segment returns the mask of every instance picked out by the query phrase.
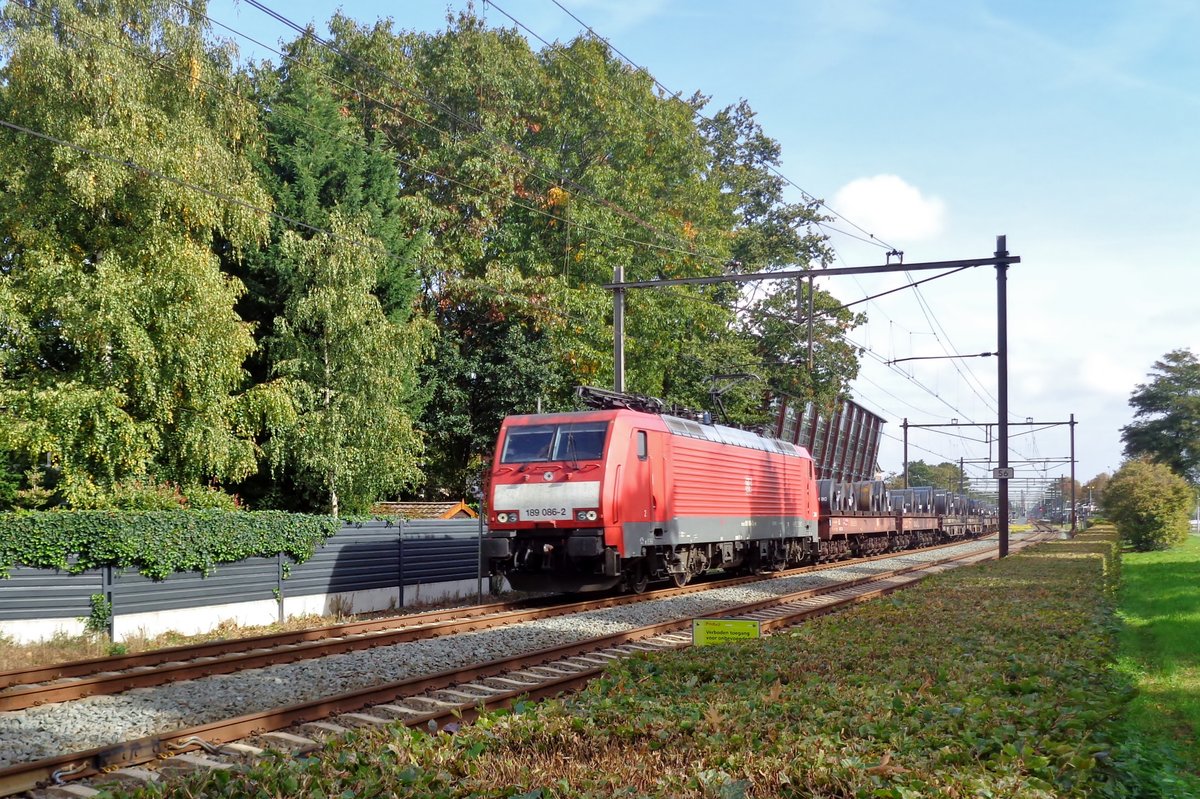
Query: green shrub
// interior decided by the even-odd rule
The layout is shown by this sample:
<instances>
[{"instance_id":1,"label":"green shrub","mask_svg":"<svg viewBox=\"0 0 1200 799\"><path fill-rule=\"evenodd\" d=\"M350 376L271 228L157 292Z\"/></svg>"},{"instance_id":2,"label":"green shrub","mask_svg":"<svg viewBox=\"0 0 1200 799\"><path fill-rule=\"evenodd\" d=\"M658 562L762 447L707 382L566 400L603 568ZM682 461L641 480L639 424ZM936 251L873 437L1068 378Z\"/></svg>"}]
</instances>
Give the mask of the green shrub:
<instances>
[{"instance_id":1,"label":"green shrub","mask_svg":"<svg viewBox=\"0 0 1200 799\"><path fill-rule=\"evenodd\" d=\"M1188 518L1192 500L1192 490L1188 483L1164 465L1141 460L1130 460L1125 463L1109 482L1104 495L1104 515L1115 524L1121 537L1136 551L1146 551L1169 548L1186 540L1188 529Z\"/></svg>"},{"instance_id":2,"label":"green shrub","mask_svg":"<svg viewBox=\"0 0 1200 799\"><path fill-rule=\"evenodd\" d=\"M216 488L198 485L182 486L169 482L160 482L153 478L131 480L116 484L106 489L96 488L91 493L77 492L73 504L76 510L161 511L185 509L203 510L214 509L233 511L239 508L237 498Z\"/></svg>"},{"instance_id":3,"label":"green shrub","mask_svg":"<svg viewBox=\"0 0 1200 799\"><path fill-rule=\"evenodd\" d=\"M241 505L237 497L214 487L206 486L193 486L180 489L185 500L187 507L196 510L208 510L212 509L234 511L241 509Z\"/></svg>"},{"instance_id":4,"label":"green shrub","mask_svg":"<svg viewBox=\"0 0 1200 799\"><path fill-rule=\"evenodd\" d=\"M112 604L104 594L97 593L90 596L91 614L85 619L85 629L89 632L99 634L106 633L113 614Z\"/></svg>"},{"instance_id":5,"label":"green shrub","mask_svg":"<svg viewBox=\"0 0 1200 799\"><path fill-rule=\"evenodd\" d=\"M178 510L185 505L186 500L178 487L170 483L161 483L151 479L145 479L116 484L107 490L99 492L85 500L76 500L75 506L79 509L135 511L159 511Z\"/></svg>"}]
</instances>

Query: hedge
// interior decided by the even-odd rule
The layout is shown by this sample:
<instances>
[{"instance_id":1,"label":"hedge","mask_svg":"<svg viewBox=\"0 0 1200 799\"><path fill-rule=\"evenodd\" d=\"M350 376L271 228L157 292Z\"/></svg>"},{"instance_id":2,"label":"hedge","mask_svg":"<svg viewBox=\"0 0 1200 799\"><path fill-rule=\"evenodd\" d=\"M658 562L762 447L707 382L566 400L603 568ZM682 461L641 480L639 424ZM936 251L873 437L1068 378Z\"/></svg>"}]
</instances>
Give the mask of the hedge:
<instances>
[{"instance_id":1,"label":"hedge","mask_svg":"<svg viewBox=\"0 0 1200 799\"><path fill-rule=\"evenodd\" d=\"M79 573L102 566L132 568L157 581L177 572L195 571L210 574L218 564L235 562L254 557L273 557L282 552L298 564L310 558L319 543L338 531L340 522L333 517L270 511L183 510L138 512L120 511L22 512L0 514L0 578L7 578L15 565Z\"/></svg>"}]
</instances>

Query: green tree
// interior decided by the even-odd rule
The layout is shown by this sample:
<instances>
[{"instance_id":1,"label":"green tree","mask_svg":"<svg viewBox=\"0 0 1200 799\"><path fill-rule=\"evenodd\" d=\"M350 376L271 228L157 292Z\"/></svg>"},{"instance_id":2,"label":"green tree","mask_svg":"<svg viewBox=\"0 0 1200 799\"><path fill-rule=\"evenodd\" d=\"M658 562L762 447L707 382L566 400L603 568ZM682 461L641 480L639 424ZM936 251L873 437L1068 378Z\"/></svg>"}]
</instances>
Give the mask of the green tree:
<instances>
[{"instance_id":1,"label":"green tree","mask_svg":"<svg viewBox=\"0 0 1200 799\"><path fill-rule=\"evenodd\" d=\"M427 481L424 492L427 496L467 497L494 447L500 423L509 414L534 413L539 406L547 409L572 389L572 365L555 359L552 341L562 323L553 306L554 297L538 291L518 275L495 270L484 279L455 280L440 293L433 320L442 332L434 341L432 357L420 368L429 403L422 425L427 441Z\"/></svg>"},{"instance_id":2,"label":"green tree","mask_svg":"<svg viewBox=\"0 0 1200 799\"><path fill-rule=\"evenodd\" d=\"M405 326L389 320L373 291L388 255L369 234L367 217L345 218L336 210L330 217L330 232L307 239L294 231L282 234L279 253L290 267L283 308L268 344L275 374L284 381L297 414L294 423L278 431L266 445L274 468L288 470L298 484L320 492L321 501L334 516L344 511L364 513L373 500L415 484L421 477L417 459L423 446L405 409L413 404L411 372L421 355L420 321Z\"/></svg>"},{"instance_id":3,"label":"green tree","mask_svg":"<svg viewBox=\"0 0 1200 799\"><path fill-rule=\"evenodd\" d=\"M797 299L794 284L789 288L772 290L764 298L751 303L744 321L745 332L752 340L770 388L776 392L816 402L821 407L830 408L843 396L849 383L857 376L861 350L848 342L844 336L847 331L866 320L864 316L840 307L843 303L827 292L817 290L813 292L812 347L811 367L808 350L807 298L808 286L803 287L805 321L798 321L796 310Z\"/></svg>"},{"instance_id":4,"label":"green tree","mask_svg":"<svg viewBox=\"0 0 1200 799\"><path fill-rule=\"evenodd\" d=\"M525 39L514 30L488 30L481 19L469 11L449 20L448 29L435 35L393 30L390 20L365 27L339 13L330 22L333 49L338 53L329 66L336 77L360 91L343 90L345 107L359 117L363 128L381 139L396 156L400 217L408 229L424 231L430 238L430 247L421 254L421 274L427 298L433 297L447 281L461 277L481 277L495 257L490 248L509 205L520 192L519 183L527 170L519 147L541 88L539 66Z\"/></svg>"},{"instance_id":5,"label":"green tree","mask_svg":"<svg viewBox=\"0 0 1200 799\"><path fill-rule=\"evenodd\" d=\"M1128 457L1148 457L1169 467L1194 485L1200 484L1200 360L1189 349L1173 350L1155 363L1148 382L1137 386L1129 399L1136 420L1120 430L1125 452Z\"/></svg>"},{"instance_id":6,"label":"green tree","mask_svg":"<svg viewBox=\"0 0 1200 799\"><path fill-rule=\"evenodd\" d=\"M60 491L78 504L123 478L151 475L182 484L238 479L256 468L252 402L241 398L242 364L254 346L248 326L233 311L242 286L222 273L211 243L219 237L237 253L257 244L265 234L265 218L248 207L270 203L253 172L249 152L257 140L257 109L238 95L228 52L205 42L202 11L184 12L165 0L132 0L118 4L69 3L9 4L0 13L0 117L63 143L8 129L0 137L0 241L5 249L0 257L0 369L0 447L39 464L48 454Z\"/></svg>"},{"instance_id":7,"label":"green tree","mask_svg":"<svg viewBox=\"0 0 1200 799\"><path fill-rule=\"evenodd\" d=\"M434 436L467 432L479 441L494 437L495 409L469 401L465 388L480 377L478 358L486 351L493 385L521 386L520 398L541 397L546 410L572 408L572 383L612 384L612 293L600 288L620 265L627 280L700 276L826 262L827 252L811 224L819 220L813 205L784 202L782 180L770 173L779 160L779 144L765 136L746 103L728 109L709 125L697 123L695 114L706 100L664 97L646 72L629 68L603 43L586 36L534 52L517 30L489 29L470 11L450 20L446 31L433 35L394 31L389 23L364 28L341 16L332 21L336 74L363 92L342 100L397 154L401 214L409 228L429 230L431 246L421 255L425 315L438 321L437 357L423 370L424 382L453 406L435 402L421 425ZM792 288L747 310L736 286L629 291L626 300L626 386L690 406L708 406L713 374L752 374L762 379L737 384L723 399L731 421L763 421L767 386L832 403L855 373L857 353L841 336L861 319L824 292L818 292L814 369L807 369L807 344L795 329ZM496 309L537 308L538 332L512 342L511 314ZM550 321L538 297L553 297ZM481 291L479 282L494 280L492 292ZM492 345L509 341L509 355Z\"/></svg>"},{"instance_id":8,"label":"green tree","mask_svg":"<svg viewBox=\"0 0 1200 799\"><path fill-rule=\"evenodd\" d=\"M1169 548L1186 540L1190 512L1193 500L1193 492L1189 484L1166 465L1145 460L1129 460L1111 477L1104 494L1104 509L1106 517L1116 524L1119 534L1134 550L1143 551Z\"/></svg>"},{"instance_id":9,"label":"green tree","mask_svg":"<svg viewBox=\"0 0 1200 799\"><path fill-rule=\"evenodd\" d=\"M533 378L548 410L572 407L571 384L612 382L611 293L599 288L620 264L629 278L696 275L713 264L699 253L713 249L723 254L716 210L718 186L704 180L708 155L686 102L658 97L649 76L625 68L602 44L583 38L534 54L516 30L489 30L469 12L455 19L446 32L431 36L358 28L342 19L333 23L337 48L351 57L340 62L350 81L383 103L364 102L363 116L400 156L401 214L431 231L431 246L424 258L425 314L439 321L439 354L425 375L428 384L444 387L468 385L474 357L449 357L483 333L488 346L512 334L506 327L486 332L498 306L548 307L533 295L553 298L554 323L538 315L544 329L535 337L537 349L508 358L498 349L490 371L497 384L528 385ZM750 346L731 330L733 313L702 290L639 292L629 297L627 341L629 387L687 401L704 395L695 364L706 363L708 375L751 358ZM448 408L425 417L428 430L443 424ZM538 355L537 375L554 375L546 381L531 377L528 357ZM503 276L489 294L473 282ZM460 406L451 415L482 413L480 406ZM522 296L496 296L501 292L533 292ZM736 350L714 363L714 353ZM462 390L448 394L466 402Z\"/></svg>"},{"instance_id":10,"label":"green tree","mask_svg":"<svg viewBox=\"0 0 1200 799\"><path fill-rule=\"evenodd\" d=\"M538 126L525 137L530 151L556 183L536 186L541 206L553 212L553 219L516 207L510 217L521 224L539 255L533 267L578 289L569 349L595 357L593 382L611 382L611 293L594 294L589 287L611 282L615 267L622 266L627 280L709 275L723 271L729 256L718 206L719 186L706 178L710 154L695 124L690 103L660 96L650 75L627 68L602 42L583 37L545 49L540 55L547 85ZM734 316L717 289L691 287L626 293L626 385L632 390L698 406L708 394L696 367L705 373L747 371L741 364L751 353L733 329Z\"/></svg>"},{"instance_id":11,"label":"green tree","mask_svg":"<svg viewBox=\"0 0 1200 799\"><path fill-rule=\"evenodd\" d=\"M261 69L253 76L258 99L266 114L266 152L259 168L281 215L305 224L301 227L274 220L269 246L230 266L250 287L239 308L256 326L261 347L250 369L259 384L281 381L297 415L266 435L262 446L271 453L269 474L264 472L243 488L253 502L302 510L366 511L371 501L409 486L416 480L420 445L410 423L421 412L415 372L423 348L424 326L411 320L417 287L415 263L423 237L407 235L399 211L395 160L382 144L371 144L360 120L324 75L331 70L330 55L304 34L286 47L286 63L277 69ZM314 235L314 229L342 229L340 236ZM318 264L324 256L338 263Z\"/></svg>"},{"instance_id":12,"label":"green tree","mask_svg":"<svg viewBox=\"0 0 1200 799\"><path fill-rule=\"evenodd\" d=\"M789 203L784 200L784 180L777 172L781 155L780 144L766 135L747 101L742 100L701 120L700 127L710 151L711 180L719 182L721 211L727 217L733 233L730 254L741 271L756 272L808 264L823 265L832 257L824 236L813 231L813 224L822 221L815 202ZM697 95L692 103L701 108L708 100Z\"/></svg>"},{"instance_id":13,"label":"green tree","mask_svg":"<svg viewBox=\"0 0 1200 799\"><path fill-rule=\"evenodd\" d=\"M699 124L711 153L709 180L719 185L719 203L723 217L721 227L731 232L730 254L736 271L750 272L823 267L833 258L825 239L814 226L823 219L814 200L792 204L784 198L785 181L778 173L781 151L779 143L766 135L748 103L744 100L716 112ZM844 334L865 321L865 315L853 313L827 291L803 286L798 294L794 280L761 283L754 299L741 309L739 331L752 341L758 365L770 390L830 408L844 393L847 385L857 376L860 350L847 342ZM728 299L734 303L740 297L736 293Z\"/></svg>"},{"instance_id":14,"label":"green tree","mask_svg":"<svg viewBox=\"0 0 1200 799\"><path fill-rule=\"evenodd\" d=\"M928 464L922 460L908 462L909 477L908 484L912 486L927 486L959 492L961 485L969 494L971 487L970 481L955 463L945 462L935 465ZM887 478L889 488L904 488L904 473L902 471Z\"/></svg>"}]
</instances>

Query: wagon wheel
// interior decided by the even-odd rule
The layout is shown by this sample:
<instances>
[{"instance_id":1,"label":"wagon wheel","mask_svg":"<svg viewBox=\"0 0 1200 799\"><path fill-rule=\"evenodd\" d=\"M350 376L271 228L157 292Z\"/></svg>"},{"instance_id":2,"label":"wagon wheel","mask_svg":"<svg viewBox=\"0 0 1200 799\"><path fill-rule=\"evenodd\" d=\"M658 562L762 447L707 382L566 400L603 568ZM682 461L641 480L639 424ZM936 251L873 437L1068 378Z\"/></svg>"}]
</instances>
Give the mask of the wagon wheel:
<instances>
[{"instance_id":1,"label":"wagon wheel","mask_svg":"<svg viewBox=\"0 0 1200 799\"><path fill-rule=\"evenodd\" d=\"M688 583L690 576L687 572L671 572L670 575L673 582L676 587L682 587Z\"/></svg>"}]
</instances>

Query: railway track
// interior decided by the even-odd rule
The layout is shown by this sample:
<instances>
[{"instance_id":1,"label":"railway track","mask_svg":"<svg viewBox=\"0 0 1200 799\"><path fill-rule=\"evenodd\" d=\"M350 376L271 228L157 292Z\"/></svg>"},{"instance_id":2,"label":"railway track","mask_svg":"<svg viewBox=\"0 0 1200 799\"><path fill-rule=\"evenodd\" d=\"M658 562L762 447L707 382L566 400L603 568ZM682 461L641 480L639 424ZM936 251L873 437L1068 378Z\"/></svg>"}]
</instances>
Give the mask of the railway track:
<instances>
[{"instance_id":1,"label":"railway track","mask_svg":"<svg viewBox=\"0 0 1200 799\"><path fill-rule=\"evenodd\" d=\"M162 649L130 655L106 657L0 673L0 712L20 710L53 702L63 702L252 669L530 621L738 585L882 559L896 552L803 567L770 574L719 579L635 595L608 596L580 601L564 601L560 596L489 604L323 626L297 631Z\"/></svg>"},{"instance_id":2,"label":"railway track","mask_svg":"<svg viewBox=\"0 0 1200 799\"><path fill-rule=\"evenodd\" d=\"M661 622L569 644L390 683L166 733L0 769L0 797L27 792L42 786L88 779L97 784L107 779L135 783L157 779L157 774L138 767L160 759L165 771L223 768L258 757L265 748L297 752L311 751L323 738L356 726L373 726L397 723L436 729L474 719L481 710L507 706L520 697L537 699L576 689L602 672L608 661L637 654L690 646L690 617ZM947 568L996 557L992 549L950 555L922 564L904 566L825 587L808 589L723 609L710 616L754 619L767 633L834 610L890 593ZM1033 536L1015 548L1045 539Z\"/></svg>"}]
</instances>

